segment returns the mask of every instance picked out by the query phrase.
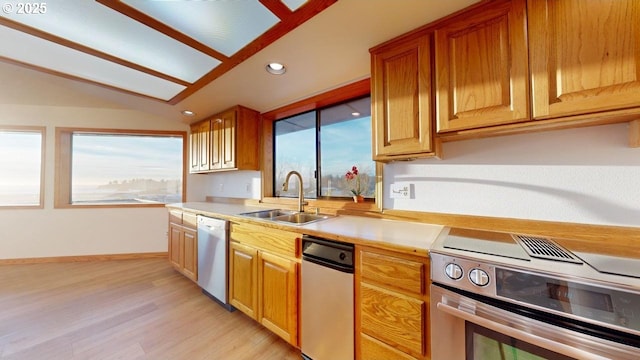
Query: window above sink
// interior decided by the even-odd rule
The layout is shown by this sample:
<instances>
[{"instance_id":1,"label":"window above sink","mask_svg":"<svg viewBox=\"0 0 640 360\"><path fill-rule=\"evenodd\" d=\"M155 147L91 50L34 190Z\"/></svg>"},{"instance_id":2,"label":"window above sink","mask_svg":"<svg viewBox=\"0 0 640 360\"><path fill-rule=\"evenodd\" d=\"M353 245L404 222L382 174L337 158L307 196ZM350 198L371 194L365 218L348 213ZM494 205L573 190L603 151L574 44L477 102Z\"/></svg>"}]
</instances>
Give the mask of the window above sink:
<instances>
[{"instance_id":1,"label":"window above sink","mask_svg":"<svg viewBox=\"0 0 640 360\"><path fill-rule=\"evenodd\" d=\"M283 178L289 170L278 168L275 164L276 159L274 142L275 136L274 122L314 110L327 109L334 105L347 103L355 99L361 99L369 96L371 89L371 80L367 78L285 106L260 114L264 124L262 134L263 138L262 179L261 204L278 208L292 208L295 204L294 200L298 192L297 186L292 181L290 189L289 197L275 191L281 189L282 183L277 180L277 172ZM357 166L361 173L372 173L376 176L372 180L374 190L365 201L356 203L351 196L347 195L330 197L318 196L317 184L313 184L313 191L316 196L311 196L307 190L304 195L305 201L309 202L308 207L322 209L323 213L333 214L359 212L380 212L382 204L377 201L382 195L382 183L383 163L371 162L372 166L369 171L365 170L363 165L357 164L350 161L346 168L341 170L339 175L342 179L353 165ZM316 142L315 138L311 143L305 145L315 151ZM314 168L310 176L315 180L316 176ZM306 171L298 167L290 170ZM303 183L307 189L306 178Z\"/></svg>"},{"instance_id":2,"label":"window above sink","mask_svg":"<svg viewBox=\"0 0 640 360\"><path fill-rule=\"evenodd\" d=\"M284 197L297 196L298 190L296 184L291 192L281 191L280 187L288 171L295 170L303 176L304 198L329 199L352 198L352 185L347 180L344 175L355 166L359 169L360 187L363 197L373 199L375 196L375 184L376 166L371 153L371 101L369 95L342 103L306 112L275 121L273 125L273 134L274 150L273 159L275 168L273 193L277 196Z\"/></svg>"}]
</instances>

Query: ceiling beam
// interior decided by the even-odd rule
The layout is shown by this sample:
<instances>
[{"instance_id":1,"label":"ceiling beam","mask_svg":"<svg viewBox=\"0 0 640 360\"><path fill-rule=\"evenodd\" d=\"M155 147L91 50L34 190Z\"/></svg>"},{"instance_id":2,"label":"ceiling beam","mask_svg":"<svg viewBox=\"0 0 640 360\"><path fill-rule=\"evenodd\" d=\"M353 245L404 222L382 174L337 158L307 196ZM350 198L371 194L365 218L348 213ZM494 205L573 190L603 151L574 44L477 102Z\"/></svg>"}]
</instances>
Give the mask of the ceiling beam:
<instances>
[{"instance_id":1,"label":"ceiling beam","mask_svg":"<svg viewBox=\"0 0 640 360\"><path fill-rule=\"evenodd\" d=\"M285 19L293 13L281 0L259 0L262 5L266 7L266 8L277 16L281 20Z\"/></svg>"}]
</instances>

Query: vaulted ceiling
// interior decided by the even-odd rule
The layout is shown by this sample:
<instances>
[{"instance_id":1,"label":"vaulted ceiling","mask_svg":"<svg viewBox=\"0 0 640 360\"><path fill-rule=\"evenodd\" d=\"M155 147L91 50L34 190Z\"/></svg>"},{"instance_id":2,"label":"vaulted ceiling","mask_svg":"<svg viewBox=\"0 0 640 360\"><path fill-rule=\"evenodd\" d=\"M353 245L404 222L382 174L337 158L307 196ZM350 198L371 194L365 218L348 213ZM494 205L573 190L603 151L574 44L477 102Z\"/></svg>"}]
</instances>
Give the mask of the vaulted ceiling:
<instances>
[{"instance_id":1,"label":"vaulted ceiling","mask_svg":"<svg viewBox=\"0 0 640 360\"><path fill-rule=\"evenodd\" d=\"M18 47L2 47L0 54L6 60L62 76L89 82L176 104L335 2L335 0L177 1L103 0L91 1L63 1L35 3L5 3L0 21L0 37L22 45Z\"/></svg>"},{"instance_id":2,"label":"vaulted ceiling","mask_svg":"<svg viewBox=\"0 0 640 360\"><path fill-rule=\"evenodd\" d=\"M286 0L180 1L101 0L58 0L36 3L5 1L0 16L0 71L4 79L0 86L13 86L18 94L29 93L37 102L35 93L44 91L42 84L46 83L131 108L189 122L237 104L248 106L262 112L369 76L368 48L469 5L477 0ZM289 70L282 76L267 74L263 67L271 61L283 62ZM182 118L181 110L189 108L199 114L193 119Z\"/></svg>"}]
</instances>

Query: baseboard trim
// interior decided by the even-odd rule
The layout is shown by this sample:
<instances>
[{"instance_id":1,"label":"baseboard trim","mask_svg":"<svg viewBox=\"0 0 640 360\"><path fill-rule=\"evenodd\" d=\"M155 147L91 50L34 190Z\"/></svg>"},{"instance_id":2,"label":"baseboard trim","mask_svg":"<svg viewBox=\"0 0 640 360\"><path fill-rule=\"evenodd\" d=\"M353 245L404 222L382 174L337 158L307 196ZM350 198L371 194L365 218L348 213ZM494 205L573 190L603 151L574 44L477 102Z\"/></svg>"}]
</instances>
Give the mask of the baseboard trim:
<instances>
[{"instance_id":1,"label":"baseboard trim","mask_svg":"<svg viewBox=\"0 0 640 360\"><path fill-rule=\"evenodd\" d=\"M48 257L27 258L5 259L0 259L0 265L19 264L55 263L76 262L93 262L100 261L123 260L143 259L162 258L168 258L168 252L154 252L152 253L140 253L118 254L85 255L79 256L70 256Z\"/></svg>"}]
</instances>

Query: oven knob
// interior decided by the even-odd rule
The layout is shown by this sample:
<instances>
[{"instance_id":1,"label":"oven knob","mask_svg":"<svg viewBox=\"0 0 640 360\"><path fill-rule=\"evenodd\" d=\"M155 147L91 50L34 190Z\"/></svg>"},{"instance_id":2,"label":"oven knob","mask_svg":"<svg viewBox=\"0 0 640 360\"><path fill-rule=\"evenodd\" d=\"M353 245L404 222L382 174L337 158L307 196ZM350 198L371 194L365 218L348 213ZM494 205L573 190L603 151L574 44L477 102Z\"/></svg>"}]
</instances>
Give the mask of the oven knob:
<instances>
[{"instance_id":1,"label":"oven knob","mask_svg":"<svg viewBox=\"0 0 640 360\"><path fill-rule=\"evenodd\" d=\"M463 275L463 270L458 264L450 263L446 265L445 270L446 275L451 279L455 280L459 280Z\"/></svg>"},{"instance_id":2,"label":"oven knob","mask_svg":"<svg viewBox=\"0 0 640 360\"><path fill-rule=\"evenodd\" d=\"M470 281L475 285L483 287L489 284L489 276L487 272L481 269L475 268L470 271L469 276Z\"/></svg>"}]
</instances>

